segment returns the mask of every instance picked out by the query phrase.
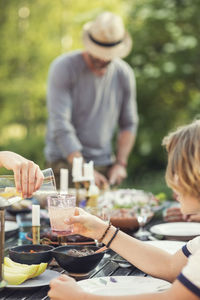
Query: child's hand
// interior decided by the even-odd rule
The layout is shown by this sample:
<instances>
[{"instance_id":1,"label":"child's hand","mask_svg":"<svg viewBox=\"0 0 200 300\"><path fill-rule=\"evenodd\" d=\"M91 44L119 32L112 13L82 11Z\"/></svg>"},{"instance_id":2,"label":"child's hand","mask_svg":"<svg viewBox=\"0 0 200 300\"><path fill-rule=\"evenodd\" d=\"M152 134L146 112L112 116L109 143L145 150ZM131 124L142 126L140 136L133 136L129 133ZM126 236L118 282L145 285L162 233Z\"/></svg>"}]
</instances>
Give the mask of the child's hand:
<instances>
[{"instance_id":1,"label":"child's hand","mask_svg":"<svg viewBox=\"0 0 200 300\"><path fill-rule=\"evenodd\" d=\"M164 216L164 220L168 222L174 222L185 221L186 219L186 218L181 212L180 208L178 207L170 207L172 208L168 208Z\"/></svg>"},{"instance_id":2,"label":"child's hand","mask_svg":"<svg viewBox=\"0 0 200 300\"><path fill-rule=\"evenodd\" d=\"M48 293L49 298L52 300L67 300L65 299L72 300L80 300L84 299L85 292L83 290L76 282L75 280L65 275L61 275L61 276L55 279L50 282L50 289Z\"/></svg>"},{"instance_id":3,"label":"child's hand","mask_svg":"<svg viewBox=\"0 0 200 300\"><path fill-rule=\"evenodd\" d=\"M181 221L194 222L200 222L200 214L183 215L179 207L172 207L168 209L167 210L165 214L164 219L164 220L168 222L177 222Z\"/></svg>"},{"instance_id":4,"label":"child's hand","mask_svg":"<svg viewBox=\"0 0 200 300\"><path fill-rule=\"evenodd\" d=\"M66 219L65 222L67 224L74 224L74 229L73 233L75 234L79 234L93 239L100 239L106 229L108 225L108 224L99 218L86 212L82 209L80 208L76 208L75 211L75 215L69 219Z\"/></svg>"},{"instance_id":5,"label":"child's hand","mask_svg":"<svg viewBox=\"0 0 200 300\"><path fill-rule=\"evenodd\" d=\"M200 222L200 214L191 214L193 215L188 215L187 221L190 222Z\"/></svg>"}]
</instances>

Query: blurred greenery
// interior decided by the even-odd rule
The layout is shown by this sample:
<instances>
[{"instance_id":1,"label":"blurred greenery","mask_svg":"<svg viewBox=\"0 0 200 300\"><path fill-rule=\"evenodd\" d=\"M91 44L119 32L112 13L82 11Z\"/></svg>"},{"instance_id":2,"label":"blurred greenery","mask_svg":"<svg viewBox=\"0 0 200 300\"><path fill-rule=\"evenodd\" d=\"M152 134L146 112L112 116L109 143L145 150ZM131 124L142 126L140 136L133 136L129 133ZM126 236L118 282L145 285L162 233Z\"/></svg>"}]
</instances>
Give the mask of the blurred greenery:
<instances>
[{"instance_id":1,"label":"blurred greenery","mask_svg":"<svg viewBox=\"0 0 200 300\"><path fill-rule=\"evenodd\" d=\"M199 36L200 20L199 16L200 2L196 0L163 0L90 0L59 0L55 1L45 0L41 1L19 0L0 0L0 6L0 107L1 111L0 126L0 150L11 150L19 153L39 163L42 169L44 165L44 157L43 153L47 114L46 107L46 83L49 65L54 58L62 53L73 49L82 48L81 39L81 31L83 24L95 17L101 11L110 10L122 16L133 39L133 50L126 59L135 71L137 83L137 97L140 119L140 123L135 147L130 157L128 168L129 178L126 184L132 183L139 188L147 183L150 191L156 183L155 191L159 192L166 189L164 182L164 171L166 163L166 157L165 150L161 147L162 138L171 130L198 117L200 109L200 66L199 55L200 51Z\"/></svg>"},{"instance_id":2,"label":"blurred greenery","mask_svg":"<svg viewBox=\"0 0 200 300\"><path fill-rule=\"evenodd\" d=\"M165 171L163 170L160 171L156 170L147 171L142 174L135 176L129 176L129 178L122 183L121 188L129 188L131 187L137 189L141 189L147 192L151 191L154 195L161 194L159 193L163 193L166 195L166 199L169 200L173 200L172 190L168 188L165 182Z\"/></svg>"},{"instance_id":3,"label":"blurred greenery","mask_svg":"<svg viewBox=\"0 0 200 300\"><path fill-rule=\"evenodd\" d=\"M170 198L171 193L164 183L164 176L160 170L164 169L166 164L166 155L165 150L161 147L162 139L168 132L174 129L178 126L189 122L198 117L200 110L200 68L199 53L200 49L199 36L200 21L198 13L200 6L200 1L174 0L163 1L157 0L136 0L132 9L128 11L127 20L128 28L133 38L134 44L132 51L127 60L135 71L137 83L137 98L140 117L140 123L136 145L130 160L129 168L129 172L134 178L134 183L137 187L137 182L143 187L156 192L165 191ZM144 181L145 173L147 177ZM155 172L157 169L157 176Z\"/></svg>"},{"instance_id":4,"label":"blurred greenery","mask_svg":"<svg viewBox=\"0 0 200 300\"><path fill-rule=\"evenodd\" d=\"M166 162L165 157L165 152L161 145L162 139L170 130L174 129L178 126L189 122L198 117L200 110L200 68L199 53L200 49L199 34L200 19L198 13L200 6L200 1L176 0L161 1L159 0L136 0L132 9L128 11L127 20L128 28L133 38L134 43L132 51L127 60L134 69L137 81L138 105L140 116L140 123L137 141L135 149L130 161L130 172L134 169L143 173L147 170L159 170L165 167Z\"/></svg>"}]
</instances>

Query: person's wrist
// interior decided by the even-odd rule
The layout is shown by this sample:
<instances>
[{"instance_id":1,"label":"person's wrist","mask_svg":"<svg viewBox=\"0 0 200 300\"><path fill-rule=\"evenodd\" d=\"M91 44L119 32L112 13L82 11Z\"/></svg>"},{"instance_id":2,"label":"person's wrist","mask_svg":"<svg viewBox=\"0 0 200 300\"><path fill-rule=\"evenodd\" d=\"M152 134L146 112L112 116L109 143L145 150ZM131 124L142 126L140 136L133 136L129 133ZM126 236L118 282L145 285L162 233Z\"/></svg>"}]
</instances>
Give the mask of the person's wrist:
<instances>
[{"instance_id":1,"label":"person's wrist","mask_svg":"<svg viewBox=\"0 0 200 300\"><path fill-rule=\"evenodd\" d=\"M99 240L98 238L98 242L101 243L102 243L102 242L104 238L107 234L112 224L111 223L110 221L106 228L103 234L100 238Z\"/></svg>"},{"instance_id":2,"label":"person's wrist","mask_svg":"<svg viewBox=\"0 0 200 300\"><path fill-rule=\"evenodd\" d=\"M117 228L112 225L109 230L105 237L104 237L102 241L103 243L103 244L107 245L110 240L115 232L116 229Z\"/></svg>"},{"instance_id":3,"label":"person's wrist","mask_svg":"<svg viewBox=\"0 0 200 300\"><path fill-rule=\"evenodd\" d=\"M108 223L106 222L102 222L100 226L99 230L97 230L97 233L95 237L97 240L100 240L104 234L108 226ZM103 242L103 238L102 241L100 242Z\"/></svg>"},{"instance_id":4,"label":"person's wrist","mask_svg":"<svg viewBox=\"0 0 200 300\"><path fill-rule=\"evenodd\" d=\"M123 166L122 167L126 168L127 166L127 162L123 160L117 159L116 158L115 165Z\"/></svg>"}]
</instances>

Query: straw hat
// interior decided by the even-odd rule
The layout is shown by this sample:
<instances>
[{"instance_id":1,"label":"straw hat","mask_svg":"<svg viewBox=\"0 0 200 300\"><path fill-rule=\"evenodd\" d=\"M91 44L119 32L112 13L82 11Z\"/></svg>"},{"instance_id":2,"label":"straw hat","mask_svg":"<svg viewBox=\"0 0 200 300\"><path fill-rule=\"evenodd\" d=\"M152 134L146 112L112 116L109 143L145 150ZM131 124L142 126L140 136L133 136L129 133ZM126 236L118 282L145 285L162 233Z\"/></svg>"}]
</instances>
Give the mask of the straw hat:
<instances>
[{"instance_id":1,"label":"straw hat","mask_svg":"<svg viewBox=\"0 0 200 300\"><path fill-rule=\"evenodd\" d=\"M83 28L83 42L86 50L91 54L98 58L106 60L110 60L117 57L123 57L127 56L131 49L132 45L132 41L130 35L125 30L123 22L120 16L114 14L110 12L105 12L101 14L93 21L85 24Z\"/></svg>"}]
</instances>

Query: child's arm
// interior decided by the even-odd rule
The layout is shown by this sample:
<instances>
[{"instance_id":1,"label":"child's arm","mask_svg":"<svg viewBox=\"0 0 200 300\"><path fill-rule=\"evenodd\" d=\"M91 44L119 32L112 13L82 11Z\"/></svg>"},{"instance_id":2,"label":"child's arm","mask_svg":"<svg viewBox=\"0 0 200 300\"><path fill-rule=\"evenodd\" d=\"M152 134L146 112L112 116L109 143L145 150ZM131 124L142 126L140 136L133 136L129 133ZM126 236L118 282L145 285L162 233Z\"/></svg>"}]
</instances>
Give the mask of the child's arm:
<instances>
[{"instance_id":1,"label":"child's arm","mask_svg":"<svg viewBox=\"0 0 200 300\"><path fill-rule=\"evenodd\" d=\"M121 231L119 231L116 237L111 244L111 248L120 255L130 262L135 266L144 272L152 276L160 278L168 281L173 282L187 262L187 257L183 253L181 249L176 253L172 255L167 252L146 243L138 240L126 234ZM109 231L105 238L103 241L106 245L113 235L115 230L114 226Z\"/></svg>"},{"instance_id":2,"label":"child's arm","mask_svg":"<svg viewBox=\"0 0 200 300\"><path fill-rule=\"evenodd\" d=\"M180 249L176 254L172 255L167 252L145 243L138 240L126 234L121 231L119 231L110 246L113 250L122 256L138 268L144 272L151 275L168 281L172 283L187 262L187 258ZM100 239L105 231L108 225L100 219L93 216L80 209L76 209L76 215L66 222L68 223L75 224L74 232L95 239ZM116 228L112 226L102 241L106 246L113 236L115 232Z\"/></svg>"}]
</instances>

